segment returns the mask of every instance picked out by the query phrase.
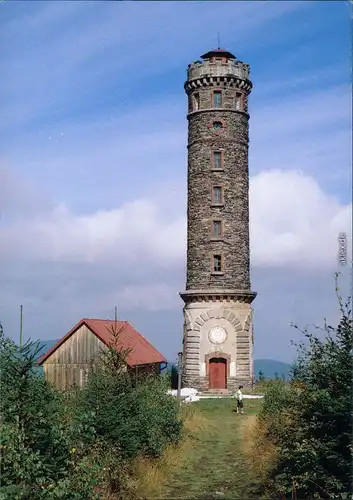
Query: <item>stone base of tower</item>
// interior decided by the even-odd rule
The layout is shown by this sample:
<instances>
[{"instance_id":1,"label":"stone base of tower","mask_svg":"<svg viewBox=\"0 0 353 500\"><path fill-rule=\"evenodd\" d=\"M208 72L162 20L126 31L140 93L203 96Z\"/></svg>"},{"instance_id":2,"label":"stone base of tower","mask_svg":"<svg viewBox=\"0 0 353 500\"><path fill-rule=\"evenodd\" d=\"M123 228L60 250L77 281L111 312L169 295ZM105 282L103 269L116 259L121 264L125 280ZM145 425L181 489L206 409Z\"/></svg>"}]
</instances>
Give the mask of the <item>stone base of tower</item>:
<instances>
[{"instance_id":1,"label":"stone base of tower","mask_svg":"<svg viewBox=\"0 0 353 500\"><path fill-rule=\"evenodd\" d=\"M224 391L222 389L210 388L209 377L200 377L197 379L188 379L186 376L186 380L183 381L183 387L191 387L196 389L200 392L204 393L211 392L217 392L217 391L226 393L228 392L234 394L241 384L245 388L252 388L253 384L253 378L251 377L237 378L239 377L231 377L227 379L227 383Z\"/></svg>"},{"instance_id":2,"label":"stone base of tower","mask_svg":"<svg viewBox=\"0 0 353 500\"><path fill-rule=\"evenodd\" d=\"M240 385L251 387L253 380L253 331L251 302L256 296L254 292L229 290L207 292L202 291L188 291L180 295L185 302L184 311L183 364L182 381L184 387L192 387L202 391L227 389L233 391Z\"/></svg>"}]
</instances>

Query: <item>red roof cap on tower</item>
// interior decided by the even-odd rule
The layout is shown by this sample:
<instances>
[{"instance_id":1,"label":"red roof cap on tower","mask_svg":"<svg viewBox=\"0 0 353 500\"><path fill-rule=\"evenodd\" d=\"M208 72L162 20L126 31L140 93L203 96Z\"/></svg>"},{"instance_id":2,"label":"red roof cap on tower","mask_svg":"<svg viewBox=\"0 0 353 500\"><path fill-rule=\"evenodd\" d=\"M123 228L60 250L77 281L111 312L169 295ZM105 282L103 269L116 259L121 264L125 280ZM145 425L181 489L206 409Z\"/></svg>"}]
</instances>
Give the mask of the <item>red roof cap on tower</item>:
<instances>
[{"instance_id":1,"label":"red roof cap on tower","mask_svg":"<svg viewBox=\"0 0 353 500\"><path fill-rule=\"evenodd\" d=\"M219 48L210 51L201 56L202 59L209 59L213 57L224 57L228 59L236 59L236 56L235 56L231 53L228 51L224 49Z\"/></svg>"}]
</instances>

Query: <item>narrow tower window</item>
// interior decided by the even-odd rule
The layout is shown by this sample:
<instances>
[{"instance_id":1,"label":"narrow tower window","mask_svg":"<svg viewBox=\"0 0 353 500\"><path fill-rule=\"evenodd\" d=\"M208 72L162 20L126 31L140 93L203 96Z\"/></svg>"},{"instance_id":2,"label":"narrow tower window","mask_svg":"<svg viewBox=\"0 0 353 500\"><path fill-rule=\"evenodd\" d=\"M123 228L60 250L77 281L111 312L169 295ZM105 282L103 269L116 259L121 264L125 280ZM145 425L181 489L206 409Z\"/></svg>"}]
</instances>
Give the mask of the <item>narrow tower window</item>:
<instances>
[{"instance_id":1,"label":"narrow tower window","mask_svg":"<svg viewBox=\"0 0 353 500\"><path fill-rule=\"evenodd\" d=\"M212 223L212 237L221 237L222 235L222 221L220 220L213 220Z\"/></svg>"},{"instance_id":2,"label":"narrow tower window","mask_svg":"<svg viewBox=\"0 0 353 500\"><path fill-rule=\"evenodd\" d=\"M194 107L193 105L194 111L195 111L199 110L200 106L200 98L199 93L195 93L193 97L194 97Z\"/></svg>"},{"instance_id":3,"label":"narrow tower window","mask_svg":"<svg viewBox=\"0 0 353 500\"><path fill-rule=\"evenodd\" d=\"M223 191L221 186L214 186L212 190L212 203L216 205L220 205L223 204Z\"/></svg>"},{"instance_id":4,"label":"narrow tower window","mask_svg":"<svg viewBox=\"0 0 353 500\"><path fill-rule=\"evenodd\" d=\"M235 109L241 111L242 109L242 94L240 93L236 93L235 100Z\"/></svg>"},{"instance_id":5,"label":"narrow tower window","mask_svg":"<svg viewBox=\"0 0 353 500\"><path fill-rule=\"evenodd\" d=\"M222 169L222 152L220 151L213 151L212 156L212 168L217 169Z\"/></svg>"},{"instance_id":6,"label":"narrow tower window","mask_svg":"<svg viewBox=\"0 0 353 500\"><path fill-rule=\"evenodd\" d=\"M214 254L216 255L213 255L213 272L222 272L222 256L218 254Z\"/></svg>"},{"instance_id":7,"label":"narrow tower window","mask_svg":"<svg viewBox=\"0 0 353 500\"><path fill-rule=\"evenodd\" d=\"M215 107L217 108L222 106L222 92L220 91L213 91L213 107Z\"/></svg>"}]
</instances>

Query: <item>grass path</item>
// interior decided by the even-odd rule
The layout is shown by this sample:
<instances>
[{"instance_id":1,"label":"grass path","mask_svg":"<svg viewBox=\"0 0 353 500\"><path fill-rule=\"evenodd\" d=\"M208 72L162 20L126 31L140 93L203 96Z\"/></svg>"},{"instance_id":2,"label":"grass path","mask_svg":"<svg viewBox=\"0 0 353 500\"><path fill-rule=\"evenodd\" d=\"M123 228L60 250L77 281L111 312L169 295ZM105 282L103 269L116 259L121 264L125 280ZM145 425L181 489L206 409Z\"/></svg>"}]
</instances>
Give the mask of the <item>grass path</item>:
<instances>
[{"instance_id":1,"label":"grass path","mask_svg":"<svg viewBox=\"0 0 353 500\"><path fill-rule=\"evenodd\" d=\"M234 407L234 400L218 399L216 400L204 400L196 404L197 409L204 418L204 424L190 436L190 445L187 451L187 455L178 467L170 471L163 499L167 500L176 499L188 499L203 500L215 498L232 499L247 499L254 498L249 489L251 478L245 464L242 449L243 440L242 431L249 418L257 413L259 406L259 400L245 400L245 415L238 415L232 411Z\"/></svg>"}]
</instances>

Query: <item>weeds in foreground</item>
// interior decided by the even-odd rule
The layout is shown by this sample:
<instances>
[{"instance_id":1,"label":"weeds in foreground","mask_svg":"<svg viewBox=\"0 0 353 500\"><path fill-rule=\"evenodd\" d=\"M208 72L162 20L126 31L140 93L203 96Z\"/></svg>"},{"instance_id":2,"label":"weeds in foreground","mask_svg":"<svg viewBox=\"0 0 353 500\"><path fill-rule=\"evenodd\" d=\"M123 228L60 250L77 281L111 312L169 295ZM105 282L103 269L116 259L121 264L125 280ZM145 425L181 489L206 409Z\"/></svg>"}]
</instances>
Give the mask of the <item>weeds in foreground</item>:
<instances>
[{"instance_id":1,"label":"weeds in foreground","mask_svg":"<svg viewBox=\"0 0 353 500\"><path fill-rule=\"evenodd\" d=\"M261 479L265 490L270 491L271 498L279 498L348 499L352 493L352 477L353 451L351 442L352 432L353 381L352 377L353 361L353 328L351 298L344 304L338 293L341 318L335 329L325 323L320 336L303 331L307 343L298 345L298 357L295 363L291 383L286 383L280 380L274 381L267 386L262 409L251 432L255 443L249 447L248 454L253 471Z\"/></svg>"},{"instance_id":2,"label":"weeds in foreground","mask_svg":"<svg viewBox=\"0 0 353 500\"><path fill-rule=\"evenodd\" d=\"M168 445L163 454L158 460L152 461L144 457L138 457L134 462L133 475L136 479L135 490L136 498L141 498L156 499L161 497L174 470L179 469L185 460L194 444L193 436L208 425L208 421L204 414L203 415L196 406L182 406L180 410L184 429L184 435L182 440L176 445Z\"/></svg>"},{"instance_id":3,"label":"weeds in foreground","mask_svg":"<svg viewBox=\"0 0 353 500\"><path fill-rule=\"evenodd\" d=\"M134 462L140 460L149 464L151 470L169 448L176 448L183 436L183 424L180 414L180 403L166 393L166 381L155 375L136 377L123 369L124 354L113 347L102 353L102 357L89 374L85 387L80 390L72 390L64 394L54 389L42 376L35 372L35 359L38 353L35 345L29 342L22 348L17 347L12 340L4 336L0 324L0 382L2 401L0 412L0 500L131 500L137 498L138 482Z\"/></svg>"}]
</instances>

